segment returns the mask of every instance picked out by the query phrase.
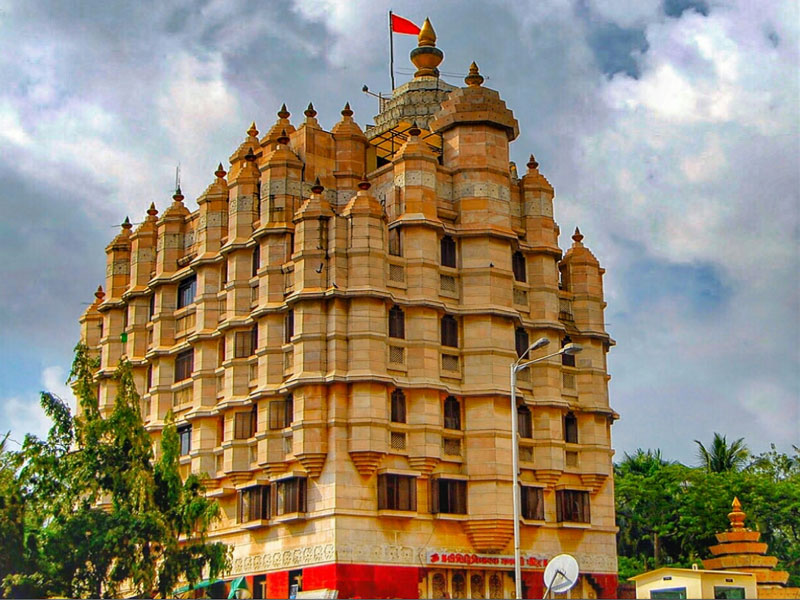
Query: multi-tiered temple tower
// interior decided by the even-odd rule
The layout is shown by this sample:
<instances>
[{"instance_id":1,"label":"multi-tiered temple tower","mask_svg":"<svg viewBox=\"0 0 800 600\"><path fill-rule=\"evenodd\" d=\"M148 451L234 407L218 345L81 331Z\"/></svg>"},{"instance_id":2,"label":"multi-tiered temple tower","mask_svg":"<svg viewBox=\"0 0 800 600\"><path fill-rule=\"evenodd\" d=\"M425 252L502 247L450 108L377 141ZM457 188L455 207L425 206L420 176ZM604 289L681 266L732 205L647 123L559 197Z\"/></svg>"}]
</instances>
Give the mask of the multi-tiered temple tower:
<instances>
[{"instance_id":1,"label":"multi-tiered temple tower","mask_svg":"<svg viewBox=\"0 0 800 600\"><path fill-rule=\"evenodd\" d=\"M341 597L510 597L514 594L509 366L533 339L548 337L551 350L571 341L584 346L581 355L552 358L520 373L517 413L521 464L523 576L527 597L540 597L545 560L562 551L575 555L583 572L576 595L613 597L617 587L610 430L615 414L608 406L606 353L613 343L604 329L603 271L576 229L571 248L563 255L553 214L553 190L532 155L522 178L509 160L509 144L518 136L518 123L497 92L486 87L474 63L463 87L449 86L437 77L442 55L428 21L411 56L418 69L413 80L394 90L365 134L346 105L332 131L323 131L310 104L296 128L284 106L263 138L253 123L225 171L221 164L191 213L179 189L161 216L153 205L135 231L127 221L109 246L105 289L81 319L83 340L100 354L100 403L107 411L115 397L113 370L123 356L133 364L146 426L156 440L169 410L177 417L182 446L182 469L206 474L209 494L219 500L225 515L211 536L234 546L233 577L245 576L254 596L287 597L291 584L304 589L337 588Z\"/></svg>"}]
</instances>

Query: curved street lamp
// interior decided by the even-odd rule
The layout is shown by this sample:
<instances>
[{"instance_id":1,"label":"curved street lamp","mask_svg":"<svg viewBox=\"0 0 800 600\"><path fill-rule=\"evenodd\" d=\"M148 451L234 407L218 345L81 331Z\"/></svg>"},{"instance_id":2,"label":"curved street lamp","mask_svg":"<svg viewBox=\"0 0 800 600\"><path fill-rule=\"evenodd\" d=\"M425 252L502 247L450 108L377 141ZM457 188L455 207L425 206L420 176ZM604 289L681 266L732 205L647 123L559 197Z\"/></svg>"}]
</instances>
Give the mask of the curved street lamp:
<instances>
[{"instance_id":1,"label":"curved street lamp","mask_svg":"<svg viewBox=\"0 0 800 600\"><path fill-rule=\"evenodd\" d=\"M519 479L518 419L516 401L516 391L517 373L523 369L535 363L541 362L562 354L573 355L582 351L582 346L574 343L568 343L557 352L538 358L522 362L523 358L531 352L548 345L550 341L547 337L542 337L529 346L527 350L515 361L510 365L511 411L512 445L512 464L513 516L515 576L515 598L522 599L522 593L520 543L520 529L519 524L521 517L521 504Z\"/></svg>"}]
</instances>

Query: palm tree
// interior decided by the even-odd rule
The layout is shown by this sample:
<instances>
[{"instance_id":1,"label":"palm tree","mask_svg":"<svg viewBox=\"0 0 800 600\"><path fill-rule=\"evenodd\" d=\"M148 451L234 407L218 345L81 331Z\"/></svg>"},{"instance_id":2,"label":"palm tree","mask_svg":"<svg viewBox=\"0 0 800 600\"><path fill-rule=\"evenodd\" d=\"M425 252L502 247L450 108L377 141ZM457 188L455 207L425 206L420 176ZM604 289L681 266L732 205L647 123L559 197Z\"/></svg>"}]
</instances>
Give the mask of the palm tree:
<instances>
[{"instance_id":1,"label":"palm tree","mask_svg":"<svg viewBox=\"0 0 800 600\"><path fill-rule=\"evenodd\" d=\"M726 437L715 432L714 436L710 449L707 449L699 440L694 440L698 447L698 457L701 464L710 472L714 472L719 473L731 471L739 471L745 466L750 455L750 451L744 443L744 438L740 438L728 444Z\"/></svg>"},{"instance_id":2,"label":"palm tree","mask_svg":"<svg viewBox=\"0 0 800 600\"><path fill-rule=\"evenodd\" d=\"M660 449L652 450L653 449L644 450L639 447L633 455L626 452L622 461L615 466L618 473L645 475L653 475L661 468L670 464L670 461L663 459Z\"/></svg>"}]
</instances>

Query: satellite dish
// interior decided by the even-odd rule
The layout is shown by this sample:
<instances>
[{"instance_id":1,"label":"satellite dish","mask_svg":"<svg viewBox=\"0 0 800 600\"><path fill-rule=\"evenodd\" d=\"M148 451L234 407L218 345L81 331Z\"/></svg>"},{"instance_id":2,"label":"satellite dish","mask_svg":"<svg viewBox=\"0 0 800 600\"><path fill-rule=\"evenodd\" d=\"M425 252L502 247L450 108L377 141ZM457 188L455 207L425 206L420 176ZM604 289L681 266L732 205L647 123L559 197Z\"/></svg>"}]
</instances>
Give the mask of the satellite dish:
<instances>
[{"instance_id":1,"label":"satellite dish","mask_svg":"<svg viewBox=\"0 0 800 600\"><path fill-rule=\"evenodd\" d=\"M575 558L568 554L561 554L554 557L549 561L544 573L544 582L546 586L545 599L552 593L563 593L569 590L577 583L579 572L578 564Z\"/></svg>"}]
</instances>

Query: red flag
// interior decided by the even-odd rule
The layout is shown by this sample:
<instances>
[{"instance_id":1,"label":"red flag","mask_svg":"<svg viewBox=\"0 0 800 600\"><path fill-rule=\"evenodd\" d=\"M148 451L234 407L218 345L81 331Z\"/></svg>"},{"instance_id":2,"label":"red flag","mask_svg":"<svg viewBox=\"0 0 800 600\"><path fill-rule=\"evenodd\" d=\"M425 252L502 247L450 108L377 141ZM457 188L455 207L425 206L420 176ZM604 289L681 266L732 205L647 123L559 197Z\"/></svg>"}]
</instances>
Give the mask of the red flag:
<instances>
[{"instance_id":1,"label":"red flag","mask_svg":"<svg viewBox=\"0 0 800 600\"><path fill-rule=\"evenodd\" d=\"M411 21L395 14L391 14L391 24L392 32L402 34L418 35L421 29Z\"/></svg>"}]
</instances>

